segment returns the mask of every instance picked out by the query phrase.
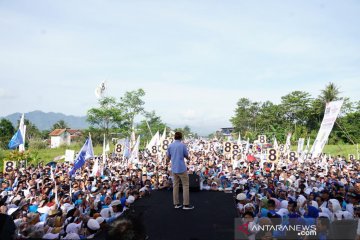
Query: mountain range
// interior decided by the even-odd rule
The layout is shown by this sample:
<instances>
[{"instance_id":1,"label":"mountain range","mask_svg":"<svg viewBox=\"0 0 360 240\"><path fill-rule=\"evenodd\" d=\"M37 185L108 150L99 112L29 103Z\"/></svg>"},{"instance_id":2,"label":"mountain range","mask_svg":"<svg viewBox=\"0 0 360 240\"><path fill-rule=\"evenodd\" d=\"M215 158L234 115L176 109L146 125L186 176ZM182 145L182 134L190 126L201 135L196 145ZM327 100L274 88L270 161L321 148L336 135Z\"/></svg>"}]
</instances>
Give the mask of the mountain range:
<instances>
[{"instance_id":1,"label":"mountain range","mask_svg":"<svg viewBox=\"0 0 360 240\"><path fill-rule=\"evenodd\" d=\"M60 120L64 120L69 127L73 129L84 129L89 127L89 125L86 121L86 116L79 116L67 115L60 113L48 112L48 113L37 110L31 112L25 113L25 119L28 119L32 123L37 126L39 130L50 130L54 124ZM8 119L12 123L15 128L18 126L18 121L20 120L22 113L17 112L4 117L2 118Z\"/></svg>"}]
</instances>

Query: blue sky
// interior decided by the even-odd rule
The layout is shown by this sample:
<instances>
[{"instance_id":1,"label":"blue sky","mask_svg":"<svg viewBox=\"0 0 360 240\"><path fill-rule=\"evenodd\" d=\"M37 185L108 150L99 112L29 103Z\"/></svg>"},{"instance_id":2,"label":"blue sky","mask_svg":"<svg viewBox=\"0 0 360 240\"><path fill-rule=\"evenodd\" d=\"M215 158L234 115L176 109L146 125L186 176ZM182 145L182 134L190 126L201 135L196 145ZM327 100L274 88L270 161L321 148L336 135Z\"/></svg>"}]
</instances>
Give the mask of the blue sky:
<instances>
[{"instance_id":1,"label":"blue sky","mask_svg":"<svg viewBox=\"0 0 360 240\"><path fill-rule=\"evenodd\" d=\"M186 124L201 134L207 134L221 127L230 126L229 118L233 115L237 100L243 96L254 100L280 102L280 97L295 90L307 91L315 98L328 82L333 82L339 86L343 96L348 96L353 101L360 101L360 1L320 1L316 0L298 1L116 1L19 1L2 0L0 7L0 116L18 112L26 112L34 110L50 111L81 116L90 108L97 104L93 89L106 78L109 88L108 95L119 97L124 93L141 87L146 91L146 110L155 110L167 124L181 127Z\"/></svg>"}]
</instances>

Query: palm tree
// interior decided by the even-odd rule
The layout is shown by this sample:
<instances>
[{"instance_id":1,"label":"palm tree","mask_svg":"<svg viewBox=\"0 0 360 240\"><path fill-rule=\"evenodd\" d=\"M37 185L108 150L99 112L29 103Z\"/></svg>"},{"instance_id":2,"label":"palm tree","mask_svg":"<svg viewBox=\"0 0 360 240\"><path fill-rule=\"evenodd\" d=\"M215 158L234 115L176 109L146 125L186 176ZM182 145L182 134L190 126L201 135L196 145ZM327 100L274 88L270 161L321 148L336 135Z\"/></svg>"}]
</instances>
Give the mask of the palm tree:
<instances>
[{"instance_id":1,"label":"palm tree","mask_svg":"<svg viewBox=\"0 0 360 240\"><path fill-rule=\"evenodd\" d=\"M337 100L342 99L339 97L338 96L340 92L339 89L334 83L331 82L327 85L326 85L325 89L321 90L321 95L320 93L319 99L326 103Z\"/></svg>"},{"instance_id":2,"label":"palm tree","mask_svg":"<svg viewBox=\"0 0 360 240\"><path fill-rule=\"evenodd\" d=\"M52 127L52 130L57 129L62 129L69 128L67 123L63 120L59 120L59 121L55 123Z\"/></svg>"}]
</instances>

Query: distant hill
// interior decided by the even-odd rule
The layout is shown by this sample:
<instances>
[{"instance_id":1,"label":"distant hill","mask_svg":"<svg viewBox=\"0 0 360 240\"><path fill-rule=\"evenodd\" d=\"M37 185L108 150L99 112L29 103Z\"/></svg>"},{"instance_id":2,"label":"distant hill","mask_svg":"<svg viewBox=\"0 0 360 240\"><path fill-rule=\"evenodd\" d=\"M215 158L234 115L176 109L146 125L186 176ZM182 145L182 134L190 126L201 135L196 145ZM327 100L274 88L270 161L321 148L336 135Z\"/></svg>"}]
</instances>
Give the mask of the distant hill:
<instances>
[{"instance_id":1,"label":"distant hill","mask_svg":"<svg viewBox=\"0 0 360 240\"><path fill-rule=\"evenodd\" d=\"M67 115L61 113L57 113L51 112L47 113L40 111L36 110L38 111L34 111L27 113L25 113L25 119L27 119L34 124L40 129L38 130L49 130L52 128L53 124L59 121L59 120L63 120L67 123L70 128L77 129L84 129L88 127L90 125L86 122L86 118L85 116L81 117L77 116ZM13 126L16 128L18 124L18 120L20 120L21 116L22 113L13 113L13 114L3 117L3 118L7 119L12 122Z\"/></svg>"}]
</instances>

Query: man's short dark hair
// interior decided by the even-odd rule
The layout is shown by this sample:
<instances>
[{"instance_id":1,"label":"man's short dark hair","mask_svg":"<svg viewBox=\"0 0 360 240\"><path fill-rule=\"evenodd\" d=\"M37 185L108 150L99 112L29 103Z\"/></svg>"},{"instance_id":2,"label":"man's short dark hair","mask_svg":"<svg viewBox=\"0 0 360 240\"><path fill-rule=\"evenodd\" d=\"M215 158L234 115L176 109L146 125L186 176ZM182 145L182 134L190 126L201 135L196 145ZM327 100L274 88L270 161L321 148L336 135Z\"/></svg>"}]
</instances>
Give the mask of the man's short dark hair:
<instances>
[{"instance_id":1,"label":"man's short dark hair","mask_svg":"<svg viewBox=\"0 0 360 240\"><path fill-rule=\"evenodd\" d=\"M276 205L274 200L273 199L269 199L268 202L268 206L271 207L275 207L275 205Z\"/></svg>"},{"instance_id":2,"label":"man's short dark hair","mask_svg":"<svg viewBox=\"0 0 360 240\"><path fill-rule=\"evenodd\" d=\"M174 136L175 140L181 140L182 138L182 133L180 132L175 132L175 135Z\"/></svg>"}]
</instances>

